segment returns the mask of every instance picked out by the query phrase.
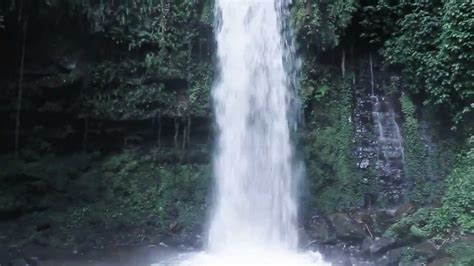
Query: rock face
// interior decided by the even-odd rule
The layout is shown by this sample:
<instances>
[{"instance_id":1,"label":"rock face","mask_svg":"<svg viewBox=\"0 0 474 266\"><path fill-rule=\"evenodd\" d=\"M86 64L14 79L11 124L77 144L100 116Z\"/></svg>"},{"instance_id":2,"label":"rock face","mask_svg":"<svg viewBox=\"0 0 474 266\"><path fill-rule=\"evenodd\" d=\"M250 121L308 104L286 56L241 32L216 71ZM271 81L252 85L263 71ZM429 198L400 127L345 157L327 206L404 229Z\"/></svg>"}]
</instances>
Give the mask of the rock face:
<instances>
[{"instance_id":1,"label":"rock face","mask_svg":"<svg viewBox=\"0 0 474 266\"><path fill-rule=\"evenodd\" d=\"M428 266L443 266L450 265L450 264L453 260L453 258L447 257L443 257L445 258L438 259L433 261L428 264Z\"/></svg>"},{"instance_id":2,"label":"rock face","mask_svg":"<svg viewBox=\"0 0 474 266\"><path fill-rule=\"evenodd\" d=\"M412 248L414 254L420 257L424 258L428 260L434 258L438 251L434 244L428 241L425 241L416 245Z\"/></svg>"},{"instance_id":3,"label":"rock face","mask_svg":"<svg viewBox=\"0 0 474 266\"><path fill-rule=\"evenodd\" d=\"M418 265L425 265L431 261L437 265L443 265L453 257L466 257L469 252L465 242L460 241L449 244L450 250L461 250L455 255L445 250L439 250L431 241L411 236L390 237L386 229L398 221L394 216L404 217L403 213L409 213L413 207L409 204L404 204L396 210L356 210L346 213L337 213L326 215L314 215L307 227L307 232L309 247L316 249L329 259L334 258L342 258L334 265L375 265L379 266ZM451 248L456 245L464 248ZM468 239L462 241L473 241Z\"/></svg>"},{"instance_id":4,"label":"rock face","mask_svg":"<svg viewBox=\"0 0 474 266\"><path fill-rule=\"evenodd\" d=\"M309 226L309 236L311 240L311 241L315 241L319 243L332 243L337 240L336 239L336 235L334 231L329 224L325 217L321 216L313 216L313 217Z\"/></svg>"},{"instance_id":5,"label":"rock face","mask_svg":"<svg viewBox=\"0 0 474 266\"><path fill-rule=\"evenodd\" d=\"M398 266L402 256L405 250L405 248L398 248L389 251L381 257L376 261L376 265L381 266Z\"/></svg>"},{"instance_id":6,"label":"rock face","mask_svg":"<svg viewBox=\"0 0 474 266\"><path fill-rule=\"evenodd\" d=\"M185 229L193 231L201 230L195 220L205 216L205 206L190 208L180 204L181 212L167 211L165 216L158 214L160 210L174 209L177 202L196 202L193 192L199 190L195 184L188 190L181 181L175 193L171 187L161 188L162 192L155 188L165 183L161 166L188 176L187 180L197 180L196 171L188 170L191 164L205 167L209 163L210 119L209 95L211 86L212 64L210 53L213 41L212 26L206 24L196 10L186 17L186 27L182 30L171 30L167 37L196 32L194 41L173 37L173 45L182 42L194 49L173 49L165 53L170 62L151 63L157 61L156 52L166 50L159 42L133 48L127 40L119 40L110 31L127 29L128 34L139 33L149 36L157 30L151 26L153 19L165 19L148 12L139 15L140 22L131 19L145 1L134 4L135 12L127 8L129 27L115 21L111 14L106 27L99 31L90 28L92 16L86 19L81 12L88 10L96 15L102 10L118 11L129 4L122 2L89 3L86 7L60 1L26 1L21 6L12 1L3 1L0 5L0 24L5 23L5 27L0 27L0 120L1 127L0 134L0 227L3 222L14 229L0 231L0 244L33 243L40 246L74 245L122 244L126 241L153 243L153 239L162 239L168 223L184 215L194 222ZM138 158L150 158L157 164L145 174L136 174L151 164L136 165L141 160L128 157L128 151L140 151ZM18 156L14 156L15 125L16 115L20 122ZM165 193L182 197L166 206L160 203ZM178 235L185 231L181 223L168 228L171 233ZM24 61L20 71L21 43L19 37L24 35ZM20 86L23 90L21 97L21 109L17 116L17 98ZM19 18L30 18L27 31L23 28ZM173 18L172 29L182 29L175 22L172 9L168 18ZM60 10L70 13L65 24ZM129 201L136 213L123 208ZM208 184L207 174L202 176L202 187ZM44 217L51 217L54 223L40 221ZM181 15L184 10L173 5ZM151 208L136 201L143 203L149 202ZM158 3L153 10L161 10ZM136 38L131 37L128 41L135 42ZM107 163L109 156L116 157ZM58 3L52 7L46 3ZM178 173L166 175L176 177ZM22 73L21 86L19 80Z\"/></svg>"},{"instance_id":7,"label":"rock face","mask_svg":"<svg viewBox=\"0 0 474 266\"><path fill-rule=\"evenodd\" d=\"M361 78L359 86L355 91L355 102L353 116L353 123L355 131L353 137L353 141L356 147L354 151L354 155L357 159L357 165L360 170L366 173L362 182L366 184L377 185L376 195L372 195L373 199L366 203L370 205L380 203L387 205L398 205L402 200L404 195L406 195L407 185L405 181L403 140L400 129L399 122L399 112L394 108L397 101L378 88L377 83L379 81L377 75L381 72L373 72L377 62L373 61L370 55L370 61L364 67L367 71L368 78Z\"/></svg>"},{"instance_id":8,"label":"rock face","mask_svg":"<svg viewBox=\"0 0 474 266\"><path fill-rule=\"evenodd\" d=\"M394 238L388 237L376 237L375 239L369 238L364 239L364 240L361 246L361 252L373 255L377 254L382 253L388 250L394 245L396 241Z\"/></svg>"},{"instance_id":9,"label":"rock face","mask_svg":"<svg viewBox=\"0 0 474 266\"><path fill-rule=\"evenodd\" d=\"M353 241L362 241L369 234L365 231L364 226L356 221L347 214L343 213L337 213L328 216L328 219L331 223L334 228L337 237L341 239Z\"/></svg>"},{"instance_id":10,"label":"rock face","mask_svg":"<svg viewBox=\"0 0 474 266\"><path fill-rule=\"evenodd\" d=\"M14 259L11 263L12 266L28 266L28 263L23 259Z\"/></svg>"},{"instance_id":11,"label":"rock face","mask_svg":"<svg viewBox=\"0 0 474 266\"><path fill-rule=\"evenodd\" d=\"M410 203L405 203L401 205L400 205L396 210L394 214L394 218L398 220L404 217L410 213L413 212L414 208L414 206Z\"/></svg>"}]
</instances>

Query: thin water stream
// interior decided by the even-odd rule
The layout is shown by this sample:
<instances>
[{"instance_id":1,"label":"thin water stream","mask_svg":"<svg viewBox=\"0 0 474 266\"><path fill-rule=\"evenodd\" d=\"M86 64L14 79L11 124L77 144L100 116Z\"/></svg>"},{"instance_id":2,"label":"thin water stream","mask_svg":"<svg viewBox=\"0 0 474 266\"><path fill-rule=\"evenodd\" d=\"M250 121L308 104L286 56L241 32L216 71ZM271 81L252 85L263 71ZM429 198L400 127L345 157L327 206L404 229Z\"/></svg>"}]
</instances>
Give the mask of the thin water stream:
<instances>
[{"instance_id":1,"label":"thin water stream","mask_svg":"<svg viewBox=\"0 0 474 266\"><path fill-rule=\"evenodd\" d=\"M396 114L393 106L389 98L385 96L377 94L375 88L374 67L372 53L369 53L370 80L371 92L370 98L372 102L372 114L375 132L377 136L377 157L376 168L379 179L380 185L383 189L385 198L388 204L394 205L398 204L402 201L406 185L404 181L404 175L403 171L404 167L405 159L402 134L396 118Z\"/></svg>"}]
</instances>

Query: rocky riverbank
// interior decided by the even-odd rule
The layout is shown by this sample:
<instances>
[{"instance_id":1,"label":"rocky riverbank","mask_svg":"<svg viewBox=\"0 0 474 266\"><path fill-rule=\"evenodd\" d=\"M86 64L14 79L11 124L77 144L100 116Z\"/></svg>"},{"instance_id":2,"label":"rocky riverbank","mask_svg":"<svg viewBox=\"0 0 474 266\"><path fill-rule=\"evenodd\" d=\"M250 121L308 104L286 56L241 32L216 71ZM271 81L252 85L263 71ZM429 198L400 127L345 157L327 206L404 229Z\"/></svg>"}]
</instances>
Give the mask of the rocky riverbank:
<instances>
[{"instance_id":1,"label":"rocky riverbank","mask_svg":"<svg viewBox=\"0 0 474 266\"><path fill-rule=\"evenodd\" d=\"M474 235L452 235L444 239L427 238L416 232L417 228L406 221L420 211L416 206L407 203L392 209L355 209L351 211L328 214L313 215L310 220L304 223L300 239L302 250L313 250L322 253L325 259L335 265L368 265L381 266L404 265L429 265L434 266L451 265L467 265L474 256ZM148 265L181 253L202 249L202 240L200 234L183 231L179 223L172 223L167 229L153 232L150 227L142 227L139 231L125 228L112 230L107 234L100 232L89 235L88 239L97 241L86 241L72 245L57 245L52 238L38 236L29 243L22 245L0 245L0 265L25 266L94 265Z\"/></svg>"},{"instance_id":2,"label":"rocky riverbank","mask_svg":"<svg viewBox=\"0 0 474 266\"><path fill-rule=\"evenodd\" d=\"M416 207L408 203L393 209L355 210L348 212L325 215L314 215L306 225L306 245L311 249L320 251L328 260L333 261L335 265L375 265L380 266L403 265L430 265L435 266L448 265L452 262L456 265L469 265L462 262L470 262L474 255L473 235L453 235L445 239L426 238L417 234L415 227L409 225L405 219L417 211Z\"/></svg>"}]
</instances>

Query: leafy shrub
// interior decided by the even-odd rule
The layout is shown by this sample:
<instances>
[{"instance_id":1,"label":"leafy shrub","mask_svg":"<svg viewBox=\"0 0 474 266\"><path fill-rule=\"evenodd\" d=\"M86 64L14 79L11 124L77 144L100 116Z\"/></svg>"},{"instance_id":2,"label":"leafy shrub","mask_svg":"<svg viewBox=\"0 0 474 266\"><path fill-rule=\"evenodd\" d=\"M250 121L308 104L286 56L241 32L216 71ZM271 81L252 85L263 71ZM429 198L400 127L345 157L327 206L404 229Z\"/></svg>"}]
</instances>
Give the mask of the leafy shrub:
<instances>
[{"instance_id":1,"label":"leafy shrub","mask_svg":"<svg viewBox=\"0 0 474 266\"><path fill-rule=\"evenodd\" d=\"M426 104L430 104L448 112L455 123L472 123L467 119L472 112L472 81L474 77L474 72L471 67L474 60L474 53L472 44L474 40L472 13L474 12L474 6L468 1L448 0L450 1L416 1L409 4L402 0L394 9L400 18L397 22L398 28L393 32L393 36L386 41L384 53L387 62L393 65L401 66L404 78L408 80L407 84L411 93L423 96Z\"/></svg>"},{"instance_id":2,"label":"leafy shrub","mask_svg":"<svg viewBox=\"0 0 474 266\"><path fill-rule=\"evenodd\" d=\"M448 187L443 199L443 203L441 207L437 208L422 208L413 214L403 218L386 231L388 235L402 237L408 229L412 236L431 238L443 238L455 232L462 234L470 234L474 233L474 214L472 210L474 209L474 155L473 140L472 136L468 144L471 148L467 152L460 154L447 180Z\"/></svg>"}]
</instances>

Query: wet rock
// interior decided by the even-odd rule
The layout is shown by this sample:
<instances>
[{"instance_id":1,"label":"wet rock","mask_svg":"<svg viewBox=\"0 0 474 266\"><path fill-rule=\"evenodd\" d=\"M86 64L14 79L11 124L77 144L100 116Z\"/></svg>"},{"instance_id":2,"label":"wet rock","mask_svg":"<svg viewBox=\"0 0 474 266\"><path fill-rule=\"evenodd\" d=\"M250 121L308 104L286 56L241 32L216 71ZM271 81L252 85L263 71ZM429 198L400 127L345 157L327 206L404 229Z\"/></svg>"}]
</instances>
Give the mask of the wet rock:
<instances>
[{"instance_id":1,"label":"wet rock","mask_svg":"<svg viewBox=\"0 0 474 266\"><path fill-rule=\"evenodd\" d=\"M45 181L41 180L35 180L37 181L33 181L27 184L27 188L29 193L42 194L49 192L48 189L48 185Z\"/></svg>"},{"instance_id":2,"label":"wet rock","mask_svg":"<svg viewBox=\"0 0 474 266\"><path fill-rule=\"evenodd\" d=\"M8 265L8 264L10 261L10 253L8 249L9 248L4 245L3 246L4 240L0 238L0 265Z\"/></svg>"},{"instance_id":3,"label":"wet rock","mask_svg":"<svg viewBox=\"0 0 474 266\"><path fill-rule=\"evenodd\" d=\"M445 257L443 258L442 258L435 260L428 264L428 266L441 266L450 265L450 264L453 260L454 259L449 257Z\"/></svg>"},{"instance_id":4,"label":"wet rock","mask_svg":"<svg viewBox=\"0 0 474 266\"><path fill-rule=\"evenodd\" d=\"M47 237L43 235L38 235L34 237L33 242L33 243L44 247L49 246L50 242L50 239Z\"/></svg>"},{"instance_id":5,"label":"wet rock","mask_svg":"<svg viewBox=\"0 0 474 266\"><path fill-rule=\"evenodd\" d=\"M326 260L331 261L332 265L353 265L351 262L351 258L353 257L353 253L349 246L347 246L341 243L339 243L335 245L323 245L325 244L320 245L314 249L316 251L321 253Z\"/></svg>"},{"instance_id":6,"label":"wet rock","mask_svg":"<svg viewBox=\"0 0 474 266\"><path fill-rule=\"evenodd\" d=\"M445 257L451 257L455 260L459 260L474 261L474 235L467 235L457 239L450 243L444 245L438 252L436 256L440 258Z\"/></svg>"},{"instance_id":7,"label":"wet rock","mask_svg":"<svg viewBox=\"0 0 474 266\"><path fill-rule=\"evenodd\" d=\"M81 80L82 76L75 74L77 73L72 73L70 74L59 74L55 76L48 76L28 84L27 83L28 87L34 87L48 89L53 89L62 88L73 85Z\"/></svg>"},{"instance_id":8,"label":"wet rock","mask_svg":"<svg viewBox=\"0 0 474 266\"><path fill-rule=\"evenodd\" d=\"M360 241L369 236L364 229L364 225L357 222L348 215L343 213L337 213L328 216L328 219L331 223L335 230L336 236L342 240L356 241Z\"/></svg>"},{"instance_id":9,"label":"wet rock","mask_svg":"<svg viewBox=\"0 0 474 266\"><path fill-rule=\"evenodd\" d=\"M397 220L398 220L408 215L409 214L414 211L414 206L410 203L405 203L401 205L400 205L397 209L394 214L394 218Z\"/></svg>"},{"instance_id":10,"label":"wet rock","mask_svg":"<svg viewBox=\"0 0 474 266\"><path fill-rule=\"evenodd\" d=\"M11 261L10 265L13 266L26 266L30 265L26 262L27 261L21 258L17 258L19 259L15 259Z\"/></svg>"},{"instance_id":11,"label":"wet rock","mask_svg":"<svg viewBox=\"0 0 474 266\"><path fill-rule=\"evenodd\" d=\"M386 253L380 258L376 261L376 265L381 266L398 266L399 264L399 262L406 248L402 247L404 248L399 248L391 250Z\"/></svg>"},{"instance_id":12,"label":"wet rock","mask_svg":"<svg viewBox=\"0 0 474 266\"><path fill-rule=\"evenodd\" d=\"M390 249L394 245L396 241L394 238L388 237L379 237L374 239L370 238L365 238L361 246L361 251L364 253L373 255L377 254L382 253Z\"/></svg>"},{"instance_id":13,"label":"wet rock","mask_svg":"<svg viewBox=\"0 0 474 266\"><path fill-rule=\"evenodd\" d=\"M63 56L59 61L58 59L57 65L67 72L70 72L76 69L78 64L77 58L76 58L72 56Z\"/></svg>"},{"instance_id":14,"label":"wet rock","mask_svg":"<svg viewBox=\"0 0 474 266\"><path fill-rule=\"evenodd\" d=\"M38 222L35 227L36 227L36 231L44 231L50 229L52 226L50 221L40 221L42 222Z\"/></svg>"},{"instance_id":15,"label":"wet rock","mask_svg":"<svg viewBox=\"0 0 474 266\"><path fill-rule=\"evenodd\" d=\"M355 221L356 220L358 223L362 223L367 225L370 227L374 224L375 220L374 222L373 214L371 211L367 210L356 210L358 211L354 211L351 215Z\"/></svg>"},{"instance_id":16,"label":"wet rock","mask_svg":"<svg viewBox=\"0 0 474 266\"><path fill-rule=\"evenodd\" d=\"M430 259L435 257L438 251L434 245L434 244L428 241L424 241L424 242L418 244L413 247L412 249L416 255L420 256L427 259Z\"/></svg>"},{"instance_id":17,"label":"wet rock","mask_svg":"<svg viewBox=\"0 0 474 266\"><path fill-rule=\"evenodd\" d=\"M169 225L168 230L172 233L178 233L180 231L181 227L181 225L177 222L175 221L173 222Z\"/></svg>"},{"instance_id":18,"label":"wet rock","mask_svg":"<svg viewBox=\"0 0 474 266\"><path fill-rule=\"evenodd\" d=\"M389 213L391 212L384 210L376 210L373 216L375 222L373 227L376 234L380 234L386 231L394 222L394 216Z\"/></svg>"},{"instance_id":19,"label":"wet rock","mask_svg":"<svg viewBox=\"0 0 474 266\"><path fill-rule=\"evenodd\" d=\"M350 257L341 257L343 258L338 258L333 261L331 261L333 266L351 266L353 265L351 261Z\"/></svg>"},{"instance_id":20,"label":"wet rock","mask_svg":"<svg viewBox=\"0 0 474 266\"><path fill-rule=\"evenodd\" d=\"M331 243L335 241L336 240L336 236L333 230L331 230L330 226L327 222L325 218L321 216L313 216L313 217L310 224L309 225L309 236L311 240L311 241L315 241L321 243Z\"/></svg>"}]
</instances>

